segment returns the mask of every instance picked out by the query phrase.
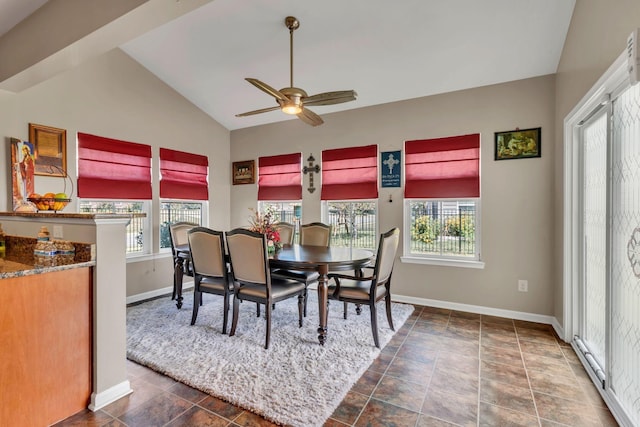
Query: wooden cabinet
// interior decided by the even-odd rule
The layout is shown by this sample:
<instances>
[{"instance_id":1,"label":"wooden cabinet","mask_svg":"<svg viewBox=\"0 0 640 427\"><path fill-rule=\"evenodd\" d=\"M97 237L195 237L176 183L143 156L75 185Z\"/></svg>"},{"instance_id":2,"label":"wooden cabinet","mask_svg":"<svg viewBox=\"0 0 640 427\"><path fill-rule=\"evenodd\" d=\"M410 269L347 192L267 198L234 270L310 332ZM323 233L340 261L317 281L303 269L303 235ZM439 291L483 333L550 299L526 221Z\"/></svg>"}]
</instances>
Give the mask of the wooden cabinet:
<instances>
[{"instance_id":1,"label":"wooden cabinet","mask_svg":"<svg viewBox=\"0 0 640 427\"><path fill-rule=\"evenodd\" d=\"M82 267L46 273L0 279L0 426L46 426L61 420L87 407L91 393L91 309L92 267Z\"/></svg>"}]
</instances>

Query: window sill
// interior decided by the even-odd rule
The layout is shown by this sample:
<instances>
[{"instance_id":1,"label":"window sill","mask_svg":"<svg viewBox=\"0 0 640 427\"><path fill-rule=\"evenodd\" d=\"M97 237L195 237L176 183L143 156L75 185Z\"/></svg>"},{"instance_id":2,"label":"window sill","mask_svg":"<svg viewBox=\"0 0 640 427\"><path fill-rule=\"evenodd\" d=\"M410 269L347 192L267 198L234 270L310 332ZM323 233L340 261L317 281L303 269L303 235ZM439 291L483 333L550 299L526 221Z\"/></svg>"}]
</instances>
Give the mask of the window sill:
<instances>
[{"instance_id":1,"label":"window sill","mask_svg":"<svg viewBox=\"0 0 640 427\"><path fill-rule=\"evenodd\" d=\"M400 257L401 262L405 263L416 264L433 265L455 267L467 268L484 269L485 263L481 261L475 261L477 260L470 261L454 259L431 258L419 257L405 256Z\"/></svg>"}]
</instances>

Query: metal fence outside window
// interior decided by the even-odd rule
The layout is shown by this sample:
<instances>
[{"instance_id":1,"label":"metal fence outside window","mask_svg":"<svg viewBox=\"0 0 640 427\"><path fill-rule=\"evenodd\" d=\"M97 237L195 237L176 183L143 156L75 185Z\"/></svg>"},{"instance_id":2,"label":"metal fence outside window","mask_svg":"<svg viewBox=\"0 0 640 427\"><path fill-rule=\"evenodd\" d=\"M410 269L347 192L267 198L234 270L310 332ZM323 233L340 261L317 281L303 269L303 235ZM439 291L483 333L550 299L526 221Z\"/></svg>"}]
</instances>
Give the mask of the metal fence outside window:
<instances>
[{"instance_id":1,"label":"metal fence outside window","mask_svg":"<svg viewBox=\"0 0 640 427\"><path fill-rule=\"evenodd\" d=\"M347 247L371 249L375 249L377 244L376 225L377 215L375 202L328 202L326 218L326 222L332 227L331 246Z\"/></svg>"},{"instance_id":2,"label":"metal fence outside window","mask_svg":"<svg viewBox=\"0 0 640 427\"><path fill-rule=\"evenodd\" d=\"M160 248L171 248L171 243L169 235L169 225L178 222L188 222L200 225L202 224L202 203L171 202L161 202L160 211Z\"/></svg>"},{"instance_id":3,"label":"metal fence outside window","mask_svg":"<svg viewBox=\"0 0 640 427\"><path fill-rule=\"evenodd\" d=\"M144 227L147 221L142 202L134 202L80 201L80 212L93 213L101 213L124 214L131 216L131 221L126 227L126 253L140 253L144 252L144 243L141 238Z\"/></svg>"},{"instance_id":4,"label":"metal fence outside window","mask_svg":"<svg viewBox=\"0 0 640 427\"><path fill-rule=\"evenodd\" d=\"M475 205L465 204L452 209L445 208L446 204L442 202L411 202L411 232L410 253L432 255L474 257L476 253L476 241L475 230L476 216Z\"/></svg>"}]
</instances>

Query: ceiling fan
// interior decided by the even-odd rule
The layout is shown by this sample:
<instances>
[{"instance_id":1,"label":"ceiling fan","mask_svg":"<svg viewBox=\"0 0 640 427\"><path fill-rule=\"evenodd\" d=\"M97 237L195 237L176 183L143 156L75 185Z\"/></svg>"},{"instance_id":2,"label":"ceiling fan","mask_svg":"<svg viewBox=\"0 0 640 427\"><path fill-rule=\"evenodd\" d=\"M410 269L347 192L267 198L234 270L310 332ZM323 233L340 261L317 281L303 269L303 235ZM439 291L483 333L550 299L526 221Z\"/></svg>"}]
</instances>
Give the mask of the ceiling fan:
<instances>
[{"instance_id":1,"label":"ceiling fan","mask_svg":"<svg viewBox=\"0 0 640 427\"><path fill-rule=\"evenodd\" d=\"M246 78L247 81L268 94L274 97L278 104L277 106L251 111L236 115L236 117L241 117L253 115L280 109L283 113L295 115L304 122L312 126L317 126L323 123L322 117L305 107L311 106L330 105L352 101L356 99L357 93L353 90L326 92L310 96L302 89L293 86L293 32L300 27L300 23L295 17L289 16L285 18L285 24L290 33L290 86L277 90L265 83L253 78Z\"/></svg>"}]
</instances>

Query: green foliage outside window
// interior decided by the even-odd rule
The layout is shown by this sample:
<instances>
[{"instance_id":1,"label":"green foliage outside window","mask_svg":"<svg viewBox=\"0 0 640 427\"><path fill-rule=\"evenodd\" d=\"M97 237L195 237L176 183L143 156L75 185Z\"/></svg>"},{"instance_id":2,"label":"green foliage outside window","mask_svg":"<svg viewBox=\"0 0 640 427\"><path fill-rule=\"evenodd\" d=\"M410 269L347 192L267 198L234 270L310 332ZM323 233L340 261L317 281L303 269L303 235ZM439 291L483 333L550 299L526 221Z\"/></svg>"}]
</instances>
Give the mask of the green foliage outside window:
<instances>
[{"instance_id":1,"label":"green foliage outside window","mask_svg":"<svg viewBox=\"0 0 640 427\"><path fill-rule=\"evenodd\" d=\"M431 243L435 242L440 234L441 227L439 221L429 216L425 215L417 217L411 228L411 235L412 239L426 243Z\"/></svg>"}]
</instances>

